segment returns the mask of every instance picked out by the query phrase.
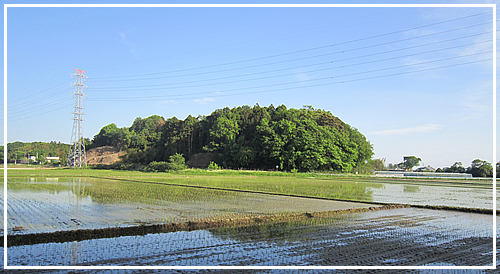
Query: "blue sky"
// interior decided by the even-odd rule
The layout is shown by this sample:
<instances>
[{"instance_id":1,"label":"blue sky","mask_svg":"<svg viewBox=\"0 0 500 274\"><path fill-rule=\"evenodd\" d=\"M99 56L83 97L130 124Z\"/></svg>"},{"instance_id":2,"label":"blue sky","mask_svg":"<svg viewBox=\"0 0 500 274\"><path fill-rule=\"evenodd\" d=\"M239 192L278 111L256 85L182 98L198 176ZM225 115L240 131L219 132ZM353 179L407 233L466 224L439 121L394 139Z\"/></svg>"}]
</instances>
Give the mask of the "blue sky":
<instances>
[{"instance_id":1,"label":"blue sky","mask_svg":"<svg viewBox=\"0 0 500 274\"><path fill-rule=\"evenodd\" d=\"M467 166L476 158L493 161L492 8L383 7L321 7L206 8L198 7L175 8L63 7L12 7L7 9L7 90L7 142L56 141L70 143L74 98L70 95L73 69L85 70L88 77L85 106L84 136L92 139L103 126L114 123L119 127L129 127L135 118L159 115L165 118L207 115L219 108L245 105L276 106L283 104L290 108L300 108L305 105L327 110L363 133L374 146L375 158L386 158L386 163L399 163L404 155L415 155L423 159L423 164L438 167L450 166L458 160Z\"/></svg>"}]
</instances>

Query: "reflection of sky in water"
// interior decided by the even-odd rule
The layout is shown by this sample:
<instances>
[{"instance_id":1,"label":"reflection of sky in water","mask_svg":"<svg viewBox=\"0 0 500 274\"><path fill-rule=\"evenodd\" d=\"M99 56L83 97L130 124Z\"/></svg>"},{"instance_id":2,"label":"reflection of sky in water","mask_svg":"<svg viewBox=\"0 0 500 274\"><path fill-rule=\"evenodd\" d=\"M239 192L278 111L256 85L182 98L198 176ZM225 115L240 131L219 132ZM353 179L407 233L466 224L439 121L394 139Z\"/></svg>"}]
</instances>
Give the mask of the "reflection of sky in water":
<instances>
[{"instance_id":1,"label":"reflection of sky in water","mask_svg":"<svg viewBox=\"0 0 500 274\"><path fill-rule=\"evenodd\" d=\"M78 207L79 206L88 205L92 204L92 198L89 196L83 197L75 194L72 190L44 191L22 190L8 190L8 200L9 204L14 203L19 200L26 200L25 196L30 197L30 202L39 202L74 206Z\"/></svg>"},{"instance_id":2,"label":"reflection of sky in water","mask_svg":"<svg viewBox=\"0 0 500 274\"><path fill-rule=\"evenodd\" d=\"M55 243L13 247L8 249L9 265L73 265L83 263L91 265L196 265L200 266L213 265L310 265L336 265L375 265L402 262L406 265L418 265L420 257L420 265L486 265L491 262L491 240L485 239L481 241L480 237L492 238L491 216L485 215L408 208L352 214L345 218L334 219L330 222L314 223L293 223L234 228L225 228L184 232L164 233L91 240L66 243ZM433 252L440 249L445 251L446 256L432 258ZM380 247L377 254L373 254L373 245ZM480 259L467 259L477 253ZM28 258L23 254L31 254Z\"/></svg>"},{"instance_id":3,"label":"reflection of sky in water","mask_svg":"<svg viewBox=\"0 0 500 274\"><path fill-rule=\"evenodd\" d=\"M384 184L382 188L369 188L373 193L373 201L378 202L425 205L440 205L461 207L474 208L481 208L492 209L492 190L490 189L455 187L450 187L417 185L389 184ZM496 198L498 202L500 197Z\"/></svg>"},{"instance_id":4,"label":"reflection of sky in water","mask_svg":"<svg viewBox=\"0 0 500 274\"><path fill-rule=\"evenodd\" d=\"M9 189L8 195L9 207L9 234L17 234L63 230L86 229L170 222L178 222L218 215L243 213L266 214L277 210L293 212L320 211L332 210L332 206L325 199L321 204L316 200L310 204L311 199L280 200L284 196L271 196L248 193L234 193L220 197L216 200L196 200L175 202L155 199L136 202L121 200L117 201L102 199L98 202L92 199L89 193L92 184L96 185L109 183L103 180L84 178L30 178L25 186ZM449 187L395 184L381 184L380 188L368 187L367 190L373 192L373 201L379 202L430 205L442 205L481 208L491 208L491 190L475 188ZM3 190L0 188L0 212L3 212ZM117 187L121 184L116 181L112 181ZM100 188L94 188L95 193ZM3 217L0 221L3 227ZM292 211L299 209L305 211ZM33 187L23 188L30 185Z\"/></svg>"}]
</instances>

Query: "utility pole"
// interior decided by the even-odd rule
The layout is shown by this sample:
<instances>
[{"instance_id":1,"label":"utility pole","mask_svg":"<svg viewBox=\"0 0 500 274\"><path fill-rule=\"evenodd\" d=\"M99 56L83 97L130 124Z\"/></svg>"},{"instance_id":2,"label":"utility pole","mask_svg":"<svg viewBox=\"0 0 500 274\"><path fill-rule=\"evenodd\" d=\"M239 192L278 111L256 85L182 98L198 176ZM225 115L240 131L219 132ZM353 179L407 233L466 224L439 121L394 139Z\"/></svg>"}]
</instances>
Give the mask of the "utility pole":
<instances>
[{"instance_id":1,"label":"utility pole","mask_svg":"<svg viewBox=\"0 0 500 274\"><path fill-rule=\"evenodd\" d=\"M83 110L82 101L87 95L83 93L83 90L88 88L88 86L84 85L82 81L86 81L89 78L83 74L87 71L75 69L75 73L71 73L72 77L76 79L76 82L70 84L75 88L75 92L72 92L75 98L74 112L72 112L74 115L73 121L74 120L69 150L68 159L70 166L74 167L78 167L87 166L85 147L83 135L83 129L82 125L83 120L82 116L84 115Z\"/></svg>"}]
</instances>

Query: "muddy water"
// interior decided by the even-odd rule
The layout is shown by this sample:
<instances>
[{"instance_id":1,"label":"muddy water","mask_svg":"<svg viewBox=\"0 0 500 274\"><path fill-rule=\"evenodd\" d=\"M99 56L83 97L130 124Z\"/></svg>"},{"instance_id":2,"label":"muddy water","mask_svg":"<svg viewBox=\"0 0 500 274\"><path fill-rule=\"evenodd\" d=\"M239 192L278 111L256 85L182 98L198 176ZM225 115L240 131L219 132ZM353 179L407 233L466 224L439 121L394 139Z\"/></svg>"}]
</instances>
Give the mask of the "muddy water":
<instances>
[{"instance_id":1,"label":"muddy water","mask_svg":"<svg viewBox=\"0 0 500 274\"><path fill-rule=\"evenodd\" d=\"M64 243L54 243L12 247L8 248L8 265L27 266L61 266L76 265L111 266L115 265L128 266L146 265L151 266L324 266L434 266L438 267L455 266L485 266L492 265L492 217L487 215L407 208L342 215L334 218L283 223L239 228L222 228L218 229L143 235ZM435 273L431 271L420 271L416 273Z\"/></svg>"}]
</instances>

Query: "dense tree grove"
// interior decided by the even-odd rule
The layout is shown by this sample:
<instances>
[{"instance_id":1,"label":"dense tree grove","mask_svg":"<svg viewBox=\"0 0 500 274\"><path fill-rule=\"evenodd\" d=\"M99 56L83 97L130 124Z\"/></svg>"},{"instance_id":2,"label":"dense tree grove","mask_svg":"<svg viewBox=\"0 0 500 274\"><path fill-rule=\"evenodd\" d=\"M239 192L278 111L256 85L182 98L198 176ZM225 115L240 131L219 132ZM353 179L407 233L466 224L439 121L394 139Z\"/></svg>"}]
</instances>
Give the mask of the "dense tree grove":
<instances>
[{"instance_id":1,"label":"dense tree grove","mask_svg":"<svg viewBox=\"0 0 500 274\"><path fill-rule=\"evenodd\" d=\"M111 145L127 151L125 162L146 165L152 162L167 162L172 155L181 154L187 161L194 153L207 152L214 153L216 163L224 168L273 169L277 164L281 170L295 170L299 171L322 170L349 172L358 166L366 165L373 155L373 147L357 129L343 122L328 111L315 109L309 106L299 109L287 109L285 105L264 107L256 105L254 107L244 106L231 108L218 109L208 116L188 117L182 121L174 117L167 119L157 116L153 116L143 119L137 118L130 128L119 128L114 124L106 125L92 140L92 147Z\"/></svg>"},{"instance_id":2,"label":"dense tree grove","mask_svg":"<svg viewBox=\"0 0 500 274\"><path fill-rule=\"evenodd\" d=\"M472 161L470 166L466 168L463 166L462 162L455 162L451 167L437 168L436 172L459 173L468 173L475 177L493 177L493 168L492 164L484 160L476 159ZM500 162L496 163L497 171L500 170ZM499 175L497 172L497 177L500 177Z\"/></svg>"}]
</instances>

